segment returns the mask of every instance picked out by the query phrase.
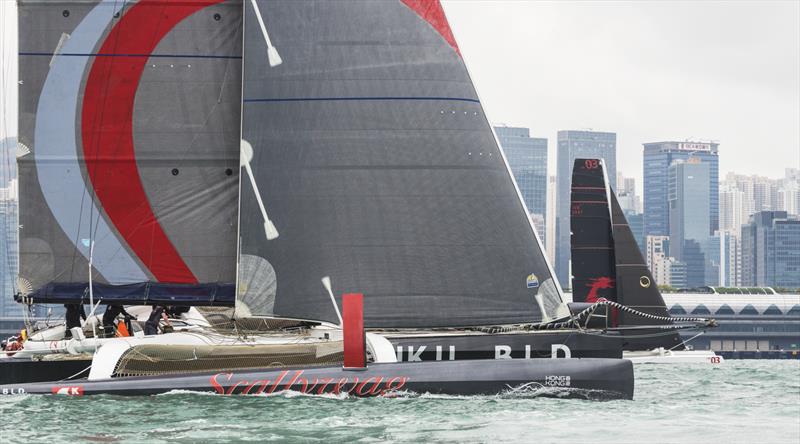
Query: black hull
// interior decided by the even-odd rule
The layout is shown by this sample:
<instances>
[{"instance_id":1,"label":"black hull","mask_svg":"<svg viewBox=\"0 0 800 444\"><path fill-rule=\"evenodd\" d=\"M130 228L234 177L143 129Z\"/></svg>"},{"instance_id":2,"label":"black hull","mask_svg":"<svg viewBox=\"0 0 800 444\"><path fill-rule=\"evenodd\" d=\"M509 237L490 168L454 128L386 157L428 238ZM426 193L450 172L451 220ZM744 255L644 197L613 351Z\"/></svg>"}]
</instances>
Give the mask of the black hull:
<instances>
[{"instance_id":1,"label":"black hull","mask_svg":"<svg viewBox=\"0 0 800 444\"><path fill-rule=\"evenodd\" d=\"M393 345L399 361L452 361L494 359L526 359L551 358L552 345L565 345L570 351L571 358L607 358L618 359L622 357L622 341L620 335L583 333L567 331L548 332L476 334L460 334L413 336L402 336L402 333L384 333ZM27 359L1 359L0 364L0 385L67 380L91 366L91 360L34 361ZM557 355L565 358L563 349ZM85 377L88 373L84 372L77 377Z\"/></svg>"},{"instance_id":2,"label":"black hull","mask_svg":"<svg viewBox=\"0 0 800 444\"><path fill-rule=\"evenodd\" d=\"M521 359L550 358L554 346L564 345L569 349L571 358L611 358L618 359L622 357L623 344L621 335L596 332L592 333L584 333L576 331L547 331L519 333L497 333L480 335L470 334L458 334L414 336L397 333L383 333L394 347L399 361L438 361L474 359ZM557 356L565 357L562 349Z\"/></svg>"},{"instance_id":3,"label":"black hull","mask_svg":"<svg viewBox=\"0 0 800 444\"><path fill-rule=\"evenodd\" d=\"M386 364L374 364L364 370L347 370L337 367L294 369L273 369L199 374L195 375L123 378L96 381L80 380L64 382L0 385L0 394L44 394L76 396L101 394L120 395L152 395L178 390L216 393L222 395L271 394L289 390L314 395L347 393L353 396L392 396L398 393L430 393L452 395L493 395L516 392L521 395L595 399L632 399L634 387L633 367L630 361L613 359L531 359L498 361L478 360Z\"/></svg>"},{"instance_id":4,"label":"black hull","mask_svg":"<svg viewBox=\"0 0 800 444\"><path fill-rule=\"evenodd\" d=\"M0 385L56 381L64 380L73 377L79 378L88 376L88 369L92 363L91 359L78 359L47 361L36 361L28 359L12 359L0 359Z\"/></svg>"}]
</instances>

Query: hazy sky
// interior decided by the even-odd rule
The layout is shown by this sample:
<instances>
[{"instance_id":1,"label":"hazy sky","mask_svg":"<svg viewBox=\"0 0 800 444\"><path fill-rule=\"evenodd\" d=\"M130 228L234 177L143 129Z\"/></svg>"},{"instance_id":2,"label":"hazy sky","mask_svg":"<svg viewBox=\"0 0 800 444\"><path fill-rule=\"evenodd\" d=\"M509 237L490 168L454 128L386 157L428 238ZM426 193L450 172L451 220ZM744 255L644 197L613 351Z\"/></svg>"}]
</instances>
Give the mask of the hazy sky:
<instances>
[{"instance_id":1,"label":"hazy sky","mask_svg":"<svg viewBox=\"0 0 800 444\"><path fill-rule=\"evenodd\" d=\"M717 140L720 144L722 177L728 171L782 177L785 166L800 167L800 1L767 2L723 1L633 1L622 2L564 1L444 0L445 9L492 122L531 127L534 135L550 139L550 166L554 174L556 132L561 129L594 129L618 133L618 169L630 176L641 177L641 143L671 139ZM10 62L14 55L8 49L16 30L8 10L14 0L0 0L0 19L4 42L2 54L3 91L12 85ZM15 117L7 111L0 119L0 138L16 130ZM6 93L0 91L0 100L6 100Z\"/></svg>"},{"instance_id":2,"label":"hazy sky","mask_svg":"<svg viewBox=\"0 0 800 444\"><path fill-rule=\"evenodd\" d=\"M550 139L550 174L554 174L556 134L559 129L590 129L617 132L617 167L628 176L641 177L643 142L692 138L719 141L721 177L728 171L783 177L785 166L800 167L800 2L684 1L576 2L444 0L445 8L485 107L492 122L531 127L533 135Z\"/></svg>"}]
</instances>

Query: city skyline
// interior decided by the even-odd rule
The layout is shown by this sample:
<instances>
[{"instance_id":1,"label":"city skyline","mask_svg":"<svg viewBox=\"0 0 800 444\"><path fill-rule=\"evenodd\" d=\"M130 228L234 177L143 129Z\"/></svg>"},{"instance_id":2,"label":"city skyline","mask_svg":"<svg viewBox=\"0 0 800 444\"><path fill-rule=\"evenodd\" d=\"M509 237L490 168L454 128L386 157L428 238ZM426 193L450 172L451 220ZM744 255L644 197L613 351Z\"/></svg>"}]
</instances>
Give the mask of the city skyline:
<instances>
[{"instance_id":1,"label":"city skyline","mask_svg":"<svg viewBox=\"0 0 800 444\"><path fill-rule=\"evenodd\" d=\"M603 157L609 169L609 181L617 195L636 240L657 282L677 288L692 288L702 286L739 286L751 276L743 276L744 256L749 254L742 241L747 226L764 212L785 214L789 221L797 220L800 207L800 169L784 168L784 177L773 179L757 175L746 175L730 172L720 179L718 172L718 144L690 142L656 142L643 144L642 160L646 173L640 196L636 180L615 169L616 153L615 134L572 130L560 130L557 142L559 168L555 175L548 175L547 190L527 185L533 162L542 162L542 150L548 139L533 139L529 128L500 126L495 129L511 168L526 201L546 195L548 216L537 223L537 231L546 233L547 254L563 286L569 288L569 239L565 236L563 208L570 200L563 198L570 174L567 161L579 157ZM790 249L774 256L776 266L784 270L793 270L800 254L789 239ZM649 206L651 231L647 233L644 212ZM778 287L793 280L774 281ZM654 201L665 204L654 209ZM771 278L761 281L768 285Z\"/></svg>"}]
</instances>

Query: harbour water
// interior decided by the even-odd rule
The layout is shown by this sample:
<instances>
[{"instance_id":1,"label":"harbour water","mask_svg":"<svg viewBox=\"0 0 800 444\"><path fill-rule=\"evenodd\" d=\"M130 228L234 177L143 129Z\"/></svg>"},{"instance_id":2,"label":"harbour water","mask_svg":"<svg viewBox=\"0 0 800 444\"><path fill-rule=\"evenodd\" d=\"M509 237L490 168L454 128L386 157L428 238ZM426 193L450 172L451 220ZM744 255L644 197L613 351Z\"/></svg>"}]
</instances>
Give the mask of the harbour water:
<instances>
[{"instance_id":1,"label":"harbour water","mask_svg":"<svg viewBox=\"0 0 800 444\"><path fill-rule=\"evenodd\" d=\"M268 396L228 397L191 393L172 393L158 396L131 398L108 396L77 398L41 397L26 395L0 396L0 443L57 442L201 442L266 441L333 442L353 441L374 442L462 442L651 443L693 442L706 443L800 443L800 361L759 361L727 361L721 365L636 365L636 400L602 402L537 398L522 394L482 397L462 397L423 395L386 399L323 398L286 394Z\"/></svg>"}]
</instances>

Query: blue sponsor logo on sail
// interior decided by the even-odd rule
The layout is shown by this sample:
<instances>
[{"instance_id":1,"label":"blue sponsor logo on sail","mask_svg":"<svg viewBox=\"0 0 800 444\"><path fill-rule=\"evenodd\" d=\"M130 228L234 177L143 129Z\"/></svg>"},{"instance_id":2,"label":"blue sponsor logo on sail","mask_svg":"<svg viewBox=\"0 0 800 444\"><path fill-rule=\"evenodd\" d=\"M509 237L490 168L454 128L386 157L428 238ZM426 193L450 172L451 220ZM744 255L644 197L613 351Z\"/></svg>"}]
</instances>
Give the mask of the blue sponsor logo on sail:
<instances>
[{"instance_id":1,"label":"blue sponsor logo on sail","mask_svg":"<svg viewBox=\"0 0 800 444\"><path fill-rule=\"evenodd\" d=\"M527 288L538 288L539 286L539 281L536 275L532 273L527 278Z\"/></svg>"}]
</instances>

